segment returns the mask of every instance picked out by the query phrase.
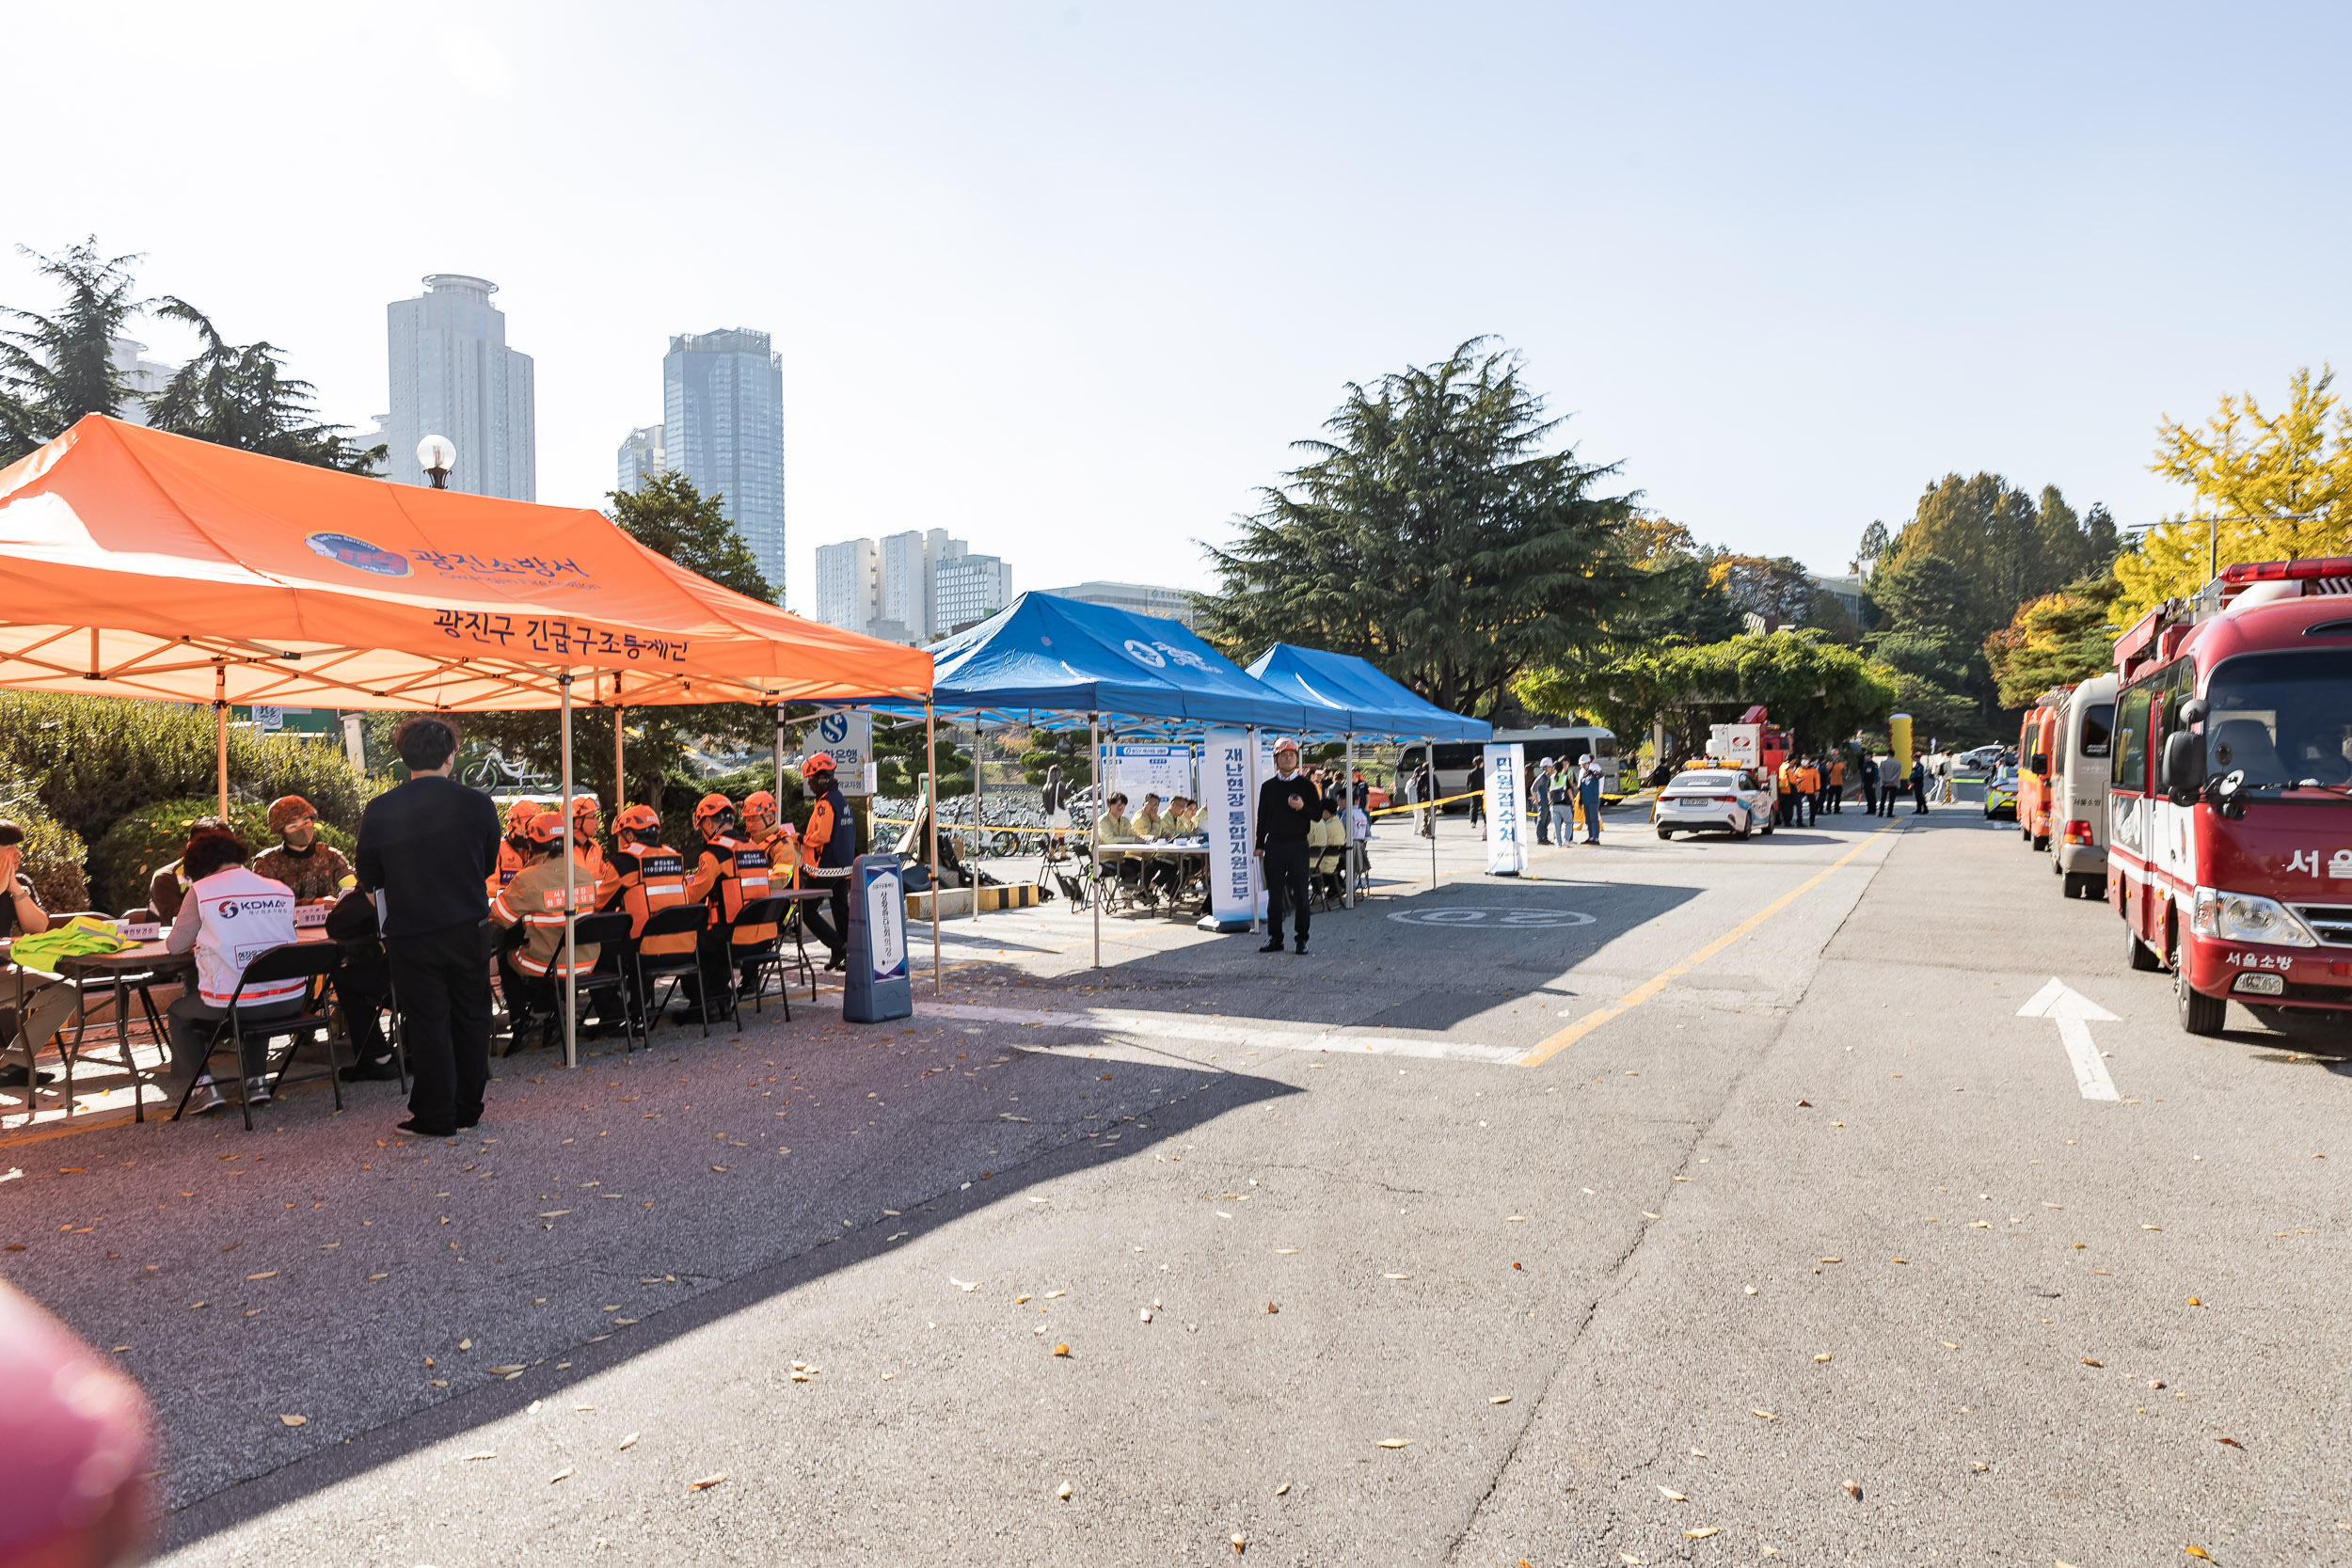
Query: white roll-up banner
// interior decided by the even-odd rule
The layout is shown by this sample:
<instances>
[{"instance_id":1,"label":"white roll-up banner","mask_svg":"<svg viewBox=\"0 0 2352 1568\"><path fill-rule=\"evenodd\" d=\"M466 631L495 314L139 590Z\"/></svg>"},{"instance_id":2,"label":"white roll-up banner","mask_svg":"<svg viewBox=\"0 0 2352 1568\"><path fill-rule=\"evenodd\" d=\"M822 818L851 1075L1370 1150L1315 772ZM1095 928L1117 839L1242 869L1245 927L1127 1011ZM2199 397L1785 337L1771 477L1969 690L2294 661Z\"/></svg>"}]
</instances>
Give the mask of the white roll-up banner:
<instances>
[{"instance_id":1,"label":"white roll-up banner","mask_svg":"<svg viewBox=\"0 0 2352 1568\"><path fill-rule=\"evenodd\" d=\"M1485 745L1485 809L1487 819L1487 872L1491 875L1518 875L1528 865L1523 802L1523 744L1515 743Z\"/></svg>"},{"instance_id":2,"label":"white roll-up banner","mask_svg":"<svg viewBox=\"0 0 2352 1568\"><path fill-rule=\"evenodd\" d=\"M1252 784L1248 732L1238 728L1210 728L1205 735L1200 770L1204 829L1209 842L1211 909L1216 922L1247 924L1252 919L1257 879L1251 854L1250 811Z\"/></svg>"}]
</instances>

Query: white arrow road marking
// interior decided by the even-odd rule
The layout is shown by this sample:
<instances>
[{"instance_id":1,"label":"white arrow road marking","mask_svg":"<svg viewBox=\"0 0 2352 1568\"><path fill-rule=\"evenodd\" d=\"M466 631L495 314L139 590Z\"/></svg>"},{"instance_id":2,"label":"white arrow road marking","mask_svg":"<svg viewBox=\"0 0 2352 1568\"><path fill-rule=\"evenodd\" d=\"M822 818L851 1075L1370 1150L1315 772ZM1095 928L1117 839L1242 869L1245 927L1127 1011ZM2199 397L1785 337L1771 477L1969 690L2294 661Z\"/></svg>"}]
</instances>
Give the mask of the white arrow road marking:
<instances>
[{"instance_id":1,"label":"white arrow road marking","mask_svg":"<svg viewBox=\"0 0 2352 1568\"><path fill-rule=\"evenodd\" d=\"M2058 1022L2060 1038L2072 1062L2082 1097L2090 1100L2117 1101L2121 1098L2094 1044L2089 1026L2090 1022L2120 1022L2115 1016L2054 977L2017 1011L2020 1017L2050 1017Z\"/></svg>"}]
</instances>

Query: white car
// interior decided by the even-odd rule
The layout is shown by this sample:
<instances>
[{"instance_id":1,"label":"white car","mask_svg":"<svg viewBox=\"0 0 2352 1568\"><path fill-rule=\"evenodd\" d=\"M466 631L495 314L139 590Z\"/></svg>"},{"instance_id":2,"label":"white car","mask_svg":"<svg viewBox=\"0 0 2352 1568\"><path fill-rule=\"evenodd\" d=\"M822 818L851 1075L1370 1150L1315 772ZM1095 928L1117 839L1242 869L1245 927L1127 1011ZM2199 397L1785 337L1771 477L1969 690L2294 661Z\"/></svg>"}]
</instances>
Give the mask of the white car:
<instances>
[{"instance_id":1,"label":"white car","mask_svg":"<svg viewBox=\"0 0 2352 1568\"><path fill-rule=\"evenodd\" d=\"M1660 790L1652 817L1659 838L1670 839L1677 831L1724 831L1741 840L1754 832L1772 833L1774 822L1774 794L1752 769L1710 768L1684 770Z\"/></svg>"}]
</instances>

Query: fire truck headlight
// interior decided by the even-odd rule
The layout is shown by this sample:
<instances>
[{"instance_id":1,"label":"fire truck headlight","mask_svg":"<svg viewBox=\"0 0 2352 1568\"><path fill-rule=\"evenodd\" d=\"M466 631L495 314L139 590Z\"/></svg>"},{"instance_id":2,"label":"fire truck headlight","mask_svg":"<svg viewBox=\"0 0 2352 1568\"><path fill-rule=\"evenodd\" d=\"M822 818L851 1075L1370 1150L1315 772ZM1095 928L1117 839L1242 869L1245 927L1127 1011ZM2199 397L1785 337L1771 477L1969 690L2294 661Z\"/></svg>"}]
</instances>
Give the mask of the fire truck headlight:
<instances>
[{"instance_id":1,"label":"fire truck headlight","mask_svg":"<svg viewBox=\"0 0 2352 1568\"><path fill-rule=\"evenodd\" d=\"M2317 945L2315 938L2296 916L2273 899L2265 896L2200 887L2196 894L2191 927L2200 935L2219 940L2303 947Z\"/></svg>"}]
</instances>

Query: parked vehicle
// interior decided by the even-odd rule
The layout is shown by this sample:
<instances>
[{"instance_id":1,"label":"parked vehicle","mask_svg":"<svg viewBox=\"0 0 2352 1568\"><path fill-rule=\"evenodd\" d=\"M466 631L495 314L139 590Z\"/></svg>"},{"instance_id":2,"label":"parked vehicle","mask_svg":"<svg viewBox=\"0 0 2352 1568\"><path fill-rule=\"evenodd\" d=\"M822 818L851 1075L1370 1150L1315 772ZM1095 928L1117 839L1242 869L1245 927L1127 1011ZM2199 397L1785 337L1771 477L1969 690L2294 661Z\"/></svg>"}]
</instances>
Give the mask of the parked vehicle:
<instances>
[{"instance_id":1,"label":"parked vehicle","mask_svg":"<svg viewBox=\"0 0 2352 1568\"><path fill-rule=\"evenodd\" d=\"M1724 831L1743 841L1756 832L1771 834L1774 824L1774 793L1772 785L1750 768L1698 768L1686 769L1662 787L1653 804L1653 820L1659 838L1669 841L1677 832Z\"/></svg>"},{"instance_id":2,"label":"parked vehicle","mask_svg":"<svg viewBox=\"0 0 2352 1568\"><path fill-rule=\"evenodd\" d=\"M2277 1027L2305 1022L2340 1031L2352 1025L2352 556L2232 565L2196 595L2154 608L2116 642L2118 690L2110 774L2109 898L2125 923L2127 958L2135 970L2170 970L2180 1024L2192 1035L2217 1034L2233 998Z\"/></svg>"},{"instance_id":3,"label":"parked vehicle","mask_svg":"<svg viewBox=\"0 0 2352 1568\"><path fill-rule=\"evenodd\" d=\"M1968 769L1988 768L1995 766L2002 753L2003 749L1998 743L1979 747L1959 754L1954 760L1956 766Z\"/></svg>"},{"instance_id":4,"label":"parked vehicle","mask_svg":"<svg viewBox=\"0 0 2352 1568\"><path fill-rule=\"evenodd\" d=\"M2018 816L2018 772L2014 767L2001 767L1988 781L1983 814L1988 820L2003 816L2014 822Z\"/></svg>"},{"instance_id":5,"label":"parked vehicle","mask_svg":"<svg viewBox=\"0 0 2352 1568\"><path fill-rule=\"evenodd\" d=\"M2070 694L2057 726L2058 750L2052 762L2057 773L2053 788L2053 872L2060 877L2063 897L2103 897L2106 881L2107 793L2117 681L2112 675L2103 675L2078 685Z\"/></svg>"},{"instance_id":6,"label":"parked vehicle","mask_svg":"<svg viewBox=\"0 0 2352 1568\"><path fill-rule=\"evenodd\" d=\"M1601 761L1604 800L1618 800L1625 794L1617 739L1611 730L1597 726L1567 726L1551 728L1494 731L1492 738L1496 744L1521 743L1527 771L1532 778L1540 761L1548 755L1564 766L1572 766L1590 753ZM1463 794L1471 767L1482 757L1483 746L1478 743L1438 743L1435 750L1440 797ZM1450 812L1468 810L1466 803L1445 809ZM1407 747L1408 759L1414 748Z\"/></svg>"},{"instance_id":7,"label":"parked vehicle","mask_svg":"<svg viewBox=\"0 0 2352 1568\"><path fill-rule=\"evenodd\" d=\"M2017 818L2022 837L2037 851L2049 847L2052 789L2058 719L2071 689L2059 687L2044 694L2023 717L2018 750L2018 789Z\"/></svg>"}]
</instances>

